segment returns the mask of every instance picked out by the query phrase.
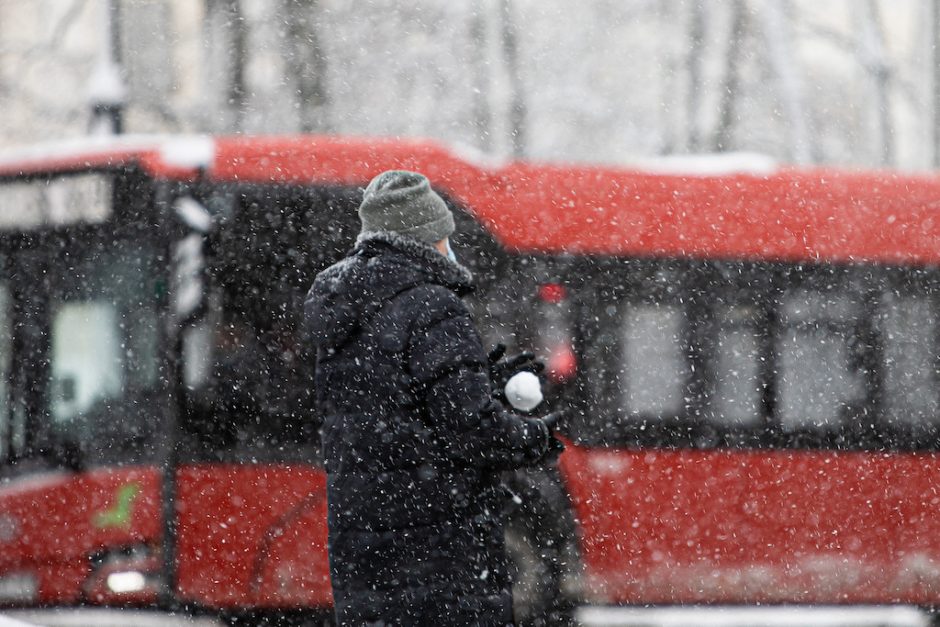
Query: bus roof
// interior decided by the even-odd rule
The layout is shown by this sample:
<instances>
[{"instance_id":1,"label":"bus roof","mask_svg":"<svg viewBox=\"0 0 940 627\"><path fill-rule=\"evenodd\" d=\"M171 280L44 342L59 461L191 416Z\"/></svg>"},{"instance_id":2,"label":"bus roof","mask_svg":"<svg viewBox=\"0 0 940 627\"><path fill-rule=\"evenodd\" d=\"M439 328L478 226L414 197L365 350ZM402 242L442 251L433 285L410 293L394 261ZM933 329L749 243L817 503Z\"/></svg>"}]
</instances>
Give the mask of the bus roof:
<instances>
[{"instance_id":1,"label":"bus roof","mask_svg":"<svg viewBox=\"0 0 940 627\"><path fill-rule=\"evenodd\" d=\"M767 167L765 161L750 171L689 167L688 171L523 162L496 162L468 156L431 141L317 136L262 137L124 136L32 148L0 156L0 177L8 178L136 164L158 178L332 186L362 186L384 169L409 169L426 173L435 187L472 212L508 248L529 252L782 261L879 262L893 264L932 264L940 262L940 177L896 172Z\"/></svg>"}]
</instances>

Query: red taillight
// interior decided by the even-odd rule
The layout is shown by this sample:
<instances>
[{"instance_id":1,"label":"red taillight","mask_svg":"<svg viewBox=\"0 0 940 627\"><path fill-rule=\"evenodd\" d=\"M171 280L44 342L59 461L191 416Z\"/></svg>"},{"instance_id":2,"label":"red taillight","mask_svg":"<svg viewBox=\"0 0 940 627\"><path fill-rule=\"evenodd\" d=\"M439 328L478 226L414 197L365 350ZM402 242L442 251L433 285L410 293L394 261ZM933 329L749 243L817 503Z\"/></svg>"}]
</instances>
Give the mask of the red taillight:
<instances>
[{"instance_id":1,"label":"red taillight","mask_svg":"<svg viewBox=\"0 0 940 627\"><path fill-rule=\"evenodd\" d=\"M547 283L540 286L538 295L541 300L546 303L553 304L561 303L567 296L567 291L564 285L557 283Z\"/></svg>"},{"instance_id":2,"label":"red taillight","mask_svg":"<svg viewBox=\"0 0 940 627\"><path fill-rule=\"evenodd\" d=\"M577 358L571 346L570 342L564 342L557 345L551 353L547 361L547 374L550 380L554 383L562 383L574 377L577 371Z\"/></svg>"}]
</instances>

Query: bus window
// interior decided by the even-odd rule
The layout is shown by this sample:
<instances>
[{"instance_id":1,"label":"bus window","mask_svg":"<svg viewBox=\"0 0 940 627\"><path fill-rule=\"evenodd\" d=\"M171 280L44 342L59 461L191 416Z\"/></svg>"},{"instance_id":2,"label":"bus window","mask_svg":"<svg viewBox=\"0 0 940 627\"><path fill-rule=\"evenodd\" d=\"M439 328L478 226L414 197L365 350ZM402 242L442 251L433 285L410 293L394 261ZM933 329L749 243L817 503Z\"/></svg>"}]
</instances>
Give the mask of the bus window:
<instances>
[{"instance_id":1,"label":"bus window","mask_svg":"<svg viewBox=\"0 0 940 627\"><path fill-rule=\"evenodd\" d=\"M681 308L670 305L648 304L631 304L624 307L622 322L622 362L621 381L623 405L628 415L643 418L677 417L683 410L686 386L689 374L689 366L684 347L683 335L685 327L685 316Z\"/></svg>"},{"instance_id":2,"label":"bus window","mask_svg":"<svg viewBox=\"0 0 940 627\"><path fill-rule=\"evenodd\" d=\"M54 308L52 328L52 375L54 384L51 410L53 419L59 424L67 424L84 414L95 404L104 402L120 394L123 384L123 369L120 332L117 309L113 303L102 301L61 302Z\"/></svg>"},{"instance_id":3,"label":"bus window","mask_svg":"<svg viewBox=\"0 0 940 627\"><path fill-rule=\"evenodd\" d=\"M894 425L928 426L936 421L940 403L938 398L936 345L937 331L937 319L928 297L920 295L899 295L893 292L884 293L880 301L877 323L883 343L884 356L883 391L885 418Z\"/></svg>"},{"instance_id":4,"label":"bus window","mask_svg":"<svg viewBox=\"0 0 940 627\"><path fill-rule=\"evenodd\" d=\"M728 426L753 426L762 419L762 394L760 360L760 331L754 308L743 306L723 306L717 310L717 343L715 347L715 387L711 402L713 413L712 421Z\"/></svg>"},{"instance_id":5,"label":"bus window","mask_svg":"<svg viewBox=\"0 0 940 627\"><path fill-rule=\"evenodd\" d=\"M856 328L861 312L861 306L845 292L799 288L784 296L782 311L782 331L778 341L778 414L781 426L785 431L808 430L838 430L865 399L865 380L853 339L857 336Z\"/></svg>"},{"instance_id":6,"label":"bus window","mask_svg":"<svg viewBox=\"0 0 940 627\"><path fill-rule=\"evenodd\" d=\"M212 318L206 318L186 327L182 335L182 349L183 383L187 391L192 392L204 388L211 381L212 356L215 328L215 324Z\"/></svg>"},{"instance_id":7,"label":"bus window","mask_svg":"<svg viewBox=\"0 0 940 627\"><path fill-rule=\"evenodd\" d=\"M569 310L571 316L578 316L576 329L579 344L578 384L569 391L579 396L584 404L578 418L572 420L571 431L580 441L611 443L648 443L673 442L676 429L688 420L693 378L691 355L691 329L683 274L676 268L658 263L639 262L613 265L602 269L595 282L581 291L578 308Z\"/></svg>"},{"instance_id":8,"label":"bus window","mask_svg":"<svg viewBox=\"0 0 940 627\"><path fill-rule=\"evenodd\" d=\"M159 380L157 303L161 290L156 270L156 254L140 243L114 240L71 255L71 262L57 268L50 282L51 373L49 410L52 420L47 436L73 445L86 452L96 451L94 457L98 461L136 460L154 433L158 421L153 414L156 404L151 401Z\"/></svg>"},{"instance_id":9,"label":"bus window","mask_svg":"<svg viewBox=\"0 0 940 627\"><path fill-rule=\"evenodd\" d=\"M10 405L11 347L12 323L10 309L9 289L5 283L0 282L0 461L5 459L10 455L9 443L11 436Z\"/></svg>"}]
</instances>

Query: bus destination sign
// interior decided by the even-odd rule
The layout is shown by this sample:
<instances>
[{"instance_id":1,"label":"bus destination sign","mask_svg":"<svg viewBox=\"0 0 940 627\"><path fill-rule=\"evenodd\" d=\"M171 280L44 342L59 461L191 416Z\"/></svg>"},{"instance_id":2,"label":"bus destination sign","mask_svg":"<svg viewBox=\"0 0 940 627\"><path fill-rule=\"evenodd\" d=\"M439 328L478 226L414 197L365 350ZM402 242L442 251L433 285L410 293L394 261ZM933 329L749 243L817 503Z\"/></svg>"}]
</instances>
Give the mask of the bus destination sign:
<instances>
[{"instance_id":1,"label":"bus destination sign","mask_svg":"<svg viewBox=\"0 0 940 627\"><path fill-rule=\"evenodd\" d=\"M113 194L112 175L100 173L82 173L40 179L22 180L0 183L0 230L22 230L46 226L60 226L79 223L96 223L105 221L112 214Z\"/></svg>"}]
</instances>

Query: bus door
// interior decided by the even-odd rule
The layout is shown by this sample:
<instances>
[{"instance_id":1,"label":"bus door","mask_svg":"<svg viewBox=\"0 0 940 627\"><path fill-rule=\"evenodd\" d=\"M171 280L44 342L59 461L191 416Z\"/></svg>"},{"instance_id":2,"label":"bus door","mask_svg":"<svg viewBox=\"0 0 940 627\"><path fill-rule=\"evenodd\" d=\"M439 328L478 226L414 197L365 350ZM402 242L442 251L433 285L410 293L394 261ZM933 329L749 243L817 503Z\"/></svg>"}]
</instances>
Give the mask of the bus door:
<instances>
[{"instance_id":1,"label":"bus door","mask_svg":"<svg viewBox=\"0 0 940 627\"><path fill-rule=\"evenodd\" d=\"M329 608L331 603L326 546L325 475L319 461L318 424L313 410L312 355L302 329L303 299L316 273L343 256L355 239L353 192L288 186L206 185L195 191L199 202L212 216L212 226L202 239L202 263L205 302L181 322L180 355L181 420L177 480L177 583L181 598L236 612L248 608Z\"/></svg>"}]
</instances>

